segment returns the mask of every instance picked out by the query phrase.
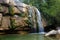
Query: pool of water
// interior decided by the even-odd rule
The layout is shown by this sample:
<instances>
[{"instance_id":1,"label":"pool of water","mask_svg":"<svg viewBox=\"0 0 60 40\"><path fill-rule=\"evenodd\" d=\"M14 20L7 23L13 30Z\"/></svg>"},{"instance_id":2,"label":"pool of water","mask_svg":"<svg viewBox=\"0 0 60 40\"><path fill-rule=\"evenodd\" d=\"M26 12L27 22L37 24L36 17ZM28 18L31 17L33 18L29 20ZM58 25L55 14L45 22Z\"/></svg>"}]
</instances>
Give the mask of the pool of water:
<instances>
[{"instance_id":1,"label":"pool of water","mask_svg":"<svg viewBox=\"0 0 60 40\"><path fill-rule=\"evenodd\" d=\"M43 36L45 35L37 34L28 34L24 35L14 34L10 34L6 35L0 35L0 40L56 40L58 39L47 37Z\"/></svg>"}]
</instances>

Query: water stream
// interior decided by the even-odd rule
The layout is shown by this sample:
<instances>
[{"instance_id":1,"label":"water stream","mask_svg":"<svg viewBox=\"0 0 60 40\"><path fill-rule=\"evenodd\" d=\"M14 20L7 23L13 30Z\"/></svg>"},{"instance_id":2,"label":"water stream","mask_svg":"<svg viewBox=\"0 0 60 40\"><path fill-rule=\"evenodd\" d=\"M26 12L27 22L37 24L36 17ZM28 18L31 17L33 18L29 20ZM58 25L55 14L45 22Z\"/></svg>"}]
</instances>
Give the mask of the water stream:
<instances>
[{"instance_id":1,"label":"water stream","mask_svg":"<svg viewBox=\"0 0 60 40\"><path fill-rule=\"evenodd\" d=\"M36 19L37 17L37 22L39 30L39 33L43 33L44 31L43 24L42 26L41 14L37 8L34 8L35 11L37 16ZM15 3L18 9L21 10L19 6L20 6L24 7L29 6L23 3L18 0L14 0ZM30 15L29 15L32 19L33 11L32 7L31 6L29 10L31 11L29 11ZM22 5L21 6L21 4L22 4Z\"/></svg>"},{"instance_id":2,"label":"water stream","mask_svg":"<svg viewBox=\"0 0 60 40\"><path fill-rule=\"evenodd\" d=\"M42 23L41 14L37 8L35 8L36 13L37 17L37 21L39 29L39 33L43 33L44 31L44 29Z\"/></svg>"}]
</instances>

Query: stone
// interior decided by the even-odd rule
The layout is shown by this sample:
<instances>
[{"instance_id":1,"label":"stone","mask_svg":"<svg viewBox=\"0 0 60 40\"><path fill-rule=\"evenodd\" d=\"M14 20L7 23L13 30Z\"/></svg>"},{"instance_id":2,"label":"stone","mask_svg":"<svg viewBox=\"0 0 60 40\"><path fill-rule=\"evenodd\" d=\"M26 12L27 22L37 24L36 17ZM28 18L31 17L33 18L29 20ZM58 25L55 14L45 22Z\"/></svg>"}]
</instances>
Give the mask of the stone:
<instances>
[{"instance_id":1,"label":"stone","mask_svg":"<svg viewBox=\"0 0 60 40\"><path fill-rule=\"evenodd\" d=\"M3 0L0 0L0 3L3 3Z\"/></svg>"},{"instance_id":2,"label":"stone","mask_svg":"<svg viewBox=\"0 0 60 40\"><path fill-rule=\"evenodd\" d=\"M9 4L9 0L0 0L0 3L7 4Z\"/></svg>"},{"instance_id":3,"label":"stone","mask_svg":"<svg viewBox=\"0 0 60 40\"><path fill-rule=\"evenodd\" d=\"M7 27L10 27L10 17L8 16L3 16L2 25L1 27L5 30L10 29Z\"/></svg>"},{"instance_id":4,"label":"stone","mask_svg":"<svg viewBox=\"0 0 60 40\"><path fill-rule=\"evenodd\" d=\"M56 38L59 39L60 39L60 34L56 34Z\"/></svg>"},{"instance_id":5,"label":"stone","mask_svg":"<svg viewBox=\"0 0 60 40\"><path fill-rule=\"evenodd\" d=\"M15 0L9 0L9 4L15 6L17 4L13 1Z\"/></svg>"},{"instance_id":6,"label":"stone","mask_svg":"<svg viewBox=\"0 0 60 40\"><path fill-rule=\"evenodd\" d=\"M3 3L9 4L9 0L3 0Z\"/></svg>"},{"instance_id":7,"label":"stone","mask_svg":"<svg viewBox=\"0 0 60 40\"><path fill-rule=\"evenodd\" d=\"M4 30L4 29L0 27L0 30Z\"/></svg>"},{"instance_id":8,"label":"stone","mask_svg":"<svg viewBox=\"0 0 60 40\"><path fill-rule=\"evenodd\" d=\"M22 27L27 26L27 23L22 19L24 18L17 16L15 16L10 19L14 20L14 23L12 23L16 26Z\"/></svg>"},{"instance_id":9,"label":"stone","mask_svg":"<svg viewBox=\"0 0 60 40\"><path fill-rule=\"evenodd\" d=\"M8 7L4 6L0 6L0 12L4 13L5 14L9 12L8 9Z\"/></svg>"},{"instance_id":10,"label":"stone","mask_svg":"<svg viewBox=\"0 0 60 40\"><path fill-rule=\"evenodd\" d=\"M18 7L19 10L25 13L27 13L27 8L22 7Z\"/></svg>"},{"instance_id":11,"label":"stone","mask_svg":"<svg viewBox=\"0 0 60 40\"><path fill-rule=\"evenodd\" d=\"M0 15L0 26L2 23L2 17L3 17L1 12Z\"/></svg>"},{"instance_id":12,"label":"stone","mask_svg":"<svg viewBox=\"0 0 60 40\"><path fill-rule=\"evenodd\" d=\"M16 7L13 8L15 14L16 13L22 13L18 10L20 9L16 9L18 8Z\"/></svg>"},{"instance_id":13,"label":"stone","mask_svg":"<svg viewBox=\"0 0 60 40\"><path fill-rule=\"evenodd\" d=\"M0 0L0 3L2 3L2 0Z\"/></svg>"},{"instance_id":14,"label":"stone","mask_svg":"<svg viewBox=\"0 0 60 40\"><path fill-rule=\"evenodd\" d=\"M45 34L45 36L49 36L52 35L57 34L57 31L56 30L53 30L49 31L49 32Z\"/></svg>"},{"instance_id":15,"label":"stone","mask_svg":"<svg viewBox=\"0 0 60 40\"><path fill-rule=\"evenodd\" d=\"M3 10L5 11L2 11L6 14L7 13L9 13L8 7L4 7L3 5Z\"/></svg>"}]
</instances>

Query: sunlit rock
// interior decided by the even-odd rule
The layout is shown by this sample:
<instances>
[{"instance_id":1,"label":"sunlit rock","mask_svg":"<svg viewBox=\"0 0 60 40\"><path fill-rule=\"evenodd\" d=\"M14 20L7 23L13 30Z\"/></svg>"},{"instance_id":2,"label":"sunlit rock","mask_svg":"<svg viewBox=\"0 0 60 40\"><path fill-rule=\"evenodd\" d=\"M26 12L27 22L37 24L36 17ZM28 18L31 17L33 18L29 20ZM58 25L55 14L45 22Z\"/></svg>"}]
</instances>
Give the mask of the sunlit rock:
<instances>
[{"instance_id":1,"label":"sunlit rock","mask_svg":"<svg viewBox=\"0 0 60 40\"><path fill-rule=\"evenodd\" d=\"M24 27L31 27L31 28L34 28L36 32L37 25L39 27L39 33L44 31L43 26L42 26L41 16L39 10L36 8L29 5L25 4L19 1L19 0L3 0L6 1L4 3L6 3L8 5L8 8L10 5L11 9L9 8L10 10L8 10L9 11L8 14L6 14L4 15L2 14L3 15L3 18L2 18L2 26L1 26L3 29L8 29L9 26L9 28L12 27L12 29L16 27L17 28L18 26L19 28L21 27L24 28ZM2 13L5 13L7 8L4 7L4 8L2 8L3 9L3 12ZM14 14L14 13L21 13L19 15L18 14ZM25 29L28 29L28 28L25 28ZM14 7L13 9L12 7ZM4 5L5 6L5 4ZM12 11L12 10L14 10ZM11 13L9 14L9 13ZM22 15L22 14L24 14ZM13 14L13 15L12 14ZM24 29L23 29L24 30Z\"/></svg>"},{"instance_id":2,"label":"sunlit rock","mask_svg":"<svg viewBox=\"0 0 60 40\"><path fill-rule=\"evenodd\" d=\"M21 13L19 9L16 7L13 8L14 13Z\"/></svg>"},{"instance_id":3,"label":"sunlit rock","mask_svg":"<svg viewBox=\"0 0 60 40\"><path fill-rule=\"evenodd\" d=\"M8 29L8 28L10 25L10 17L8 16L4 16L3 18L1 27L4 29Z\"/></svg>"},{"instance_id":4,"label":"sunlit rock","mask_svg":"<svg viewBox=\"0 0 60 40\"><path fill-rule=\"evenodd\" d=\"M29 5L23 3L18 0L14 0L14 2L16 5L14 6L26 7ZM14 5L14 4L13 3L13 5ZM18 5L17 6L17 4L18 4Z\"/></svg>"},{"instance_id":5,"label":"sunlit rock","mask_svg":"<svg viewBox=\"0 0 60 40\"><path fill-rule=\"evenodd\" d=\"M2 13L0 13L0 26L2 23Z\"/></svg>"},{"instance_id":6,"label":"sunlit rock","mask_svg":"<svg viewBox=\"0 0 60 40\"><path fill-rule=\"evenodd\" d=\"M9 0L9 4L15 6L16 6L16 2L15 4L14 0Z\"/></svg>"},{"instance_id":7,"label":"sunlit rock","mask_svg":"<svg viewBox=\"0 0 60 40\"><path fill-rule=\"evenodd\" d=\"M23 18L16 15L15 16L11 18L13 21L14 19L14 21L13 25L21 27L27 26L27 25L23 19Z\"/></svg>"},{"instance_id":8,"label":"sunlit rock","mask_svg":"<svg viewBox=\"0 0 60 40\"><path fill-rule=\"evenodd\" d=\"M19 10L22 12L27 13L27 8L25 8L22 6L23 7L18 7L18 11Z\"/></svg>"},{"instance_id":9,"label":"sunlit rock","mask_svg":"<svg viewBox=\"0 0 60 40\"><path fill-rule=\"evenodd\" d=\"M4 29L0 27L0 30L4 30Z\"/></svg>"},{"instance_id":10,"label":"sunlit rock","mask_svg":"<svg viewBox=\"0 0 60 40\"><path fill-rule=\"evenodd\" d=\"M57 30L58 34L60 34L60 29Z\"/></svg>"},{"instance_id":11,"label":"sunlit rock","mask_svg":"<svg viewBox=\"0 0 60 40\"><path fill-rule=\"evenodd\" d=\"M9 4L9 0L2 0L3 2L4 3Z\"/></svg>"},{"instance_id":12,"label":"sunlit rock","mask_svg":"<svg viewBox=\"0 0 60 40\"><path fill-rule=\"evenodd\" d=\"M52 35L57 34L57 31L56 30L53 30L49 31L49 32L45 34L45 36L49 36Z\"/></svg>"},{"instance_id":13,"label":"sunlit rock","mask_svg":"<svg viewBox=\"0 0 60 40\"><path fill-rule=\"evenodd\" d=\"M4 13L5 14L9 12L8 9L8 7L4 6L0 6L0 12Z\"/></svg>"},{"instance_id":14,"label":"sunlit rock","mask_svg":"<svg viewBox=\"0 0 60 40\"><path fill-rule=\"evenodd\" d=\"M9 0L0 0L0 3L5 4L9 4Z\"/></svg>"},{"instance_id":15,"label":"sunlit rock","mask_svg":"<svg viewBox=\"0 0 60 40\"><path fill-rule=\"evenodd\" d=\"M5 11L2 12L6 14L9 13L8 7L3 6L3 10Z\"/></svg>"}]
</instances>

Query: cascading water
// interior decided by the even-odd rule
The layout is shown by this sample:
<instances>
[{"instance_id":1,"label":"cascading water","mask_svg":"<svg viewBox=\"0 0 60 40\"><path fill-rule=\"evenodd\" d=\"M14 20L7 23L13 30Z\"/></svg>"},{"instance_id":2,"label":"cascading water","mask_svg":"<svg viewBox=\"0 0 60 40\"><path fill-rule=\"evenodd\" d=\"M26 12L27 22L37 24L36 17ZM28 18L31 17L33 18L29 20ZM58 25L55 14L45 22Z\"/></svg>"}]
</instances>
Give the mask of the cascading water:
<instances>
[{"instance_id":1,"label":"cascading water","mask_svg":"<svg viewBox=\"0 0 60 40\"><path fill-rule=\"evenodd\" d=\"M44 32L44 28L43 29L42 20L41 20L41 14L38 9L34 7L34 10L35 10L37 17L36 17L37 19L38 28L39 28L39 33L43 33ZM17 7L19 10L22 10L19 8L19 6L26 7L28 5L25 4L20 2L19 0L14 0L14 1ZM33 13L32 9L29 12L31 11L30 15L28 16L33 17L31 16ZM32 8L32 7L31 7Z\"/></svg>"},{"instance_id":2,"label":"cascading water","mask_svg":"<svg viewBox=\"0 0 60 40\"><path fill-rule=\"evenodd\" d=\"M44 33L44 28L42 24L41 14L37 8L35 8L36 13L37 17L37 21L39 29L39 33Z\"/></svg>"}]
</instances>

